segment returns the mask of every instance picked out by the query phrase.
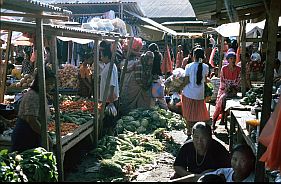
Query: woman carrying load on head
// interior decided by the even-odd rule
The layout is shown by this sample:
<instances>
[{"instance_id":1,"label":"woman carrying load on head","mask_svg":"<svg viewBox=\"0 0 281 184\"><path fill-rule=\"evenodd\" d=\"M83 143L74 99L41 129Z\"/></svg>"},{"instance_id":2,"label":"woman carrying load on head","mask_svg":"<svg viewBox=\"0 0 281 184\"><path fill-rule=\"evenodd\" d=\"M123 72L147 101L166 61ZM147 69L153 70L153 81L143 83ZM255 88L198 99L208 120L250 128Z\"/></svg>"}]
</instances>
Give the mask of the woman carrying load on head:
<instances>
[{"instance_id":1,"label":"woman carrying load on head","mask_svg":"<svg viewBox=\"0 0 281 184\"><path fill-rule=\"evenodd\" d=\"M139 55L140 49L133 49L130 56L128 65L127 70L125 74L123 88L120 95L120 103L121 101L120 110L121 114L127 114L130 110L141 107L146 108L150 108L154 106L154 100L151 93L151 88L153 80L152 75L152 70L154 55L152 51L148 51L144 54L142 54L140 58L136 57Z\"/></svg>"}]
</instances>

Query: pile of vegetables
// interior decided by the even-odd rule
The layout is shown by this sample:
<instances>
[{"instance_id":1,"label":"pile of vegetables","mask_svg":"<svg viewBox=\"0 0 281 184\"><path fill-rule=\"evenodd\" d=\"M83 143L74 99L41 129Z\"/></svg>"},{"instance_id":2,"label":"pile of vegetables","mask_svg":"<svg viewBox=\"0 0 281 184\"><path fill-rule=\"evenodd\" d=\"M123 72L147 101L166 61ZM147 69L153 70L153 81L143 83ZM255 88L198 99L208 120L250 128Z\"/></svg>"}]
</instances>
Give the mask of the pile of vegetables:
<instances>
[{"instance_id":1,"label":"pile of vegetables","mask_svg":"<svg viewBox=\"0 0 281 184\"><path fill-rule=\"evenodd\" d=\"M261 102L263 94L263 87L258 87L260 88L251 88L247 93L246 91L245 97L240 100L240 104L245 105L254 105L254 104L258 98Z\"/></svg>"},{"instance_id":2,"label":"pile of vegetables","mask_svg":"<svg viewBox=\"0 0 281 184\"><path fill-rule=\"evenodd\" d=\"M12 83L9 87L13 88L30 87L31 84L34 78L33 77L31 74L26 74L24 75L22 74L19 82L15 83Z\"/></svg>"},{"instance_id":3,"label":"pile of vegetables","mask_svg":"<svg viewBox=\"0 0 281 184\"><path fill-rule=\"evenodd\" d=\"M185 125L186 123L184 118L180 115L169 110L162 109L158 107L154 107L156 108L149 109L145 109L141 108L135 109L129 112L127 116L122 116L117 122L117 128L116 126L117 133L121 133L125 130L133 132L137 132L138 134L151 133L155 130L159 128L165 128L168 130L180 130L185 129Z\"/></svg>"},{"instance_id":4,"label":"pile of vegetables","mask_svg":"<svg viewBox=\"0 0 281 184\"><path fill-rule=\"evenodd\" d=\"M64 88L70 88L74 89L78 88L79 84L78 77L78 68L77 68L73 65L69 64L65 64L63 69L59 69L59 87Z\"/></svg>"},{"instance_id":5,"label":"pile of vegetables","mask_svg":"<svg viewBox=\"0 0 281 184\"><path fill-rule=\"evenodd\" d=\"M73 131L79 127L79 125L72 123L66 122L62 122L61 125L61 136L64 136L68 134L73 132ZM48 124L48 129L49 133L52 138L55 138L55 134L56 130L55 124L56 123L52 122Z\"/></svg>"},{"instance_id":6,"label":"pile of vegetables","mask_svg":"<svg viewBox=\"0 0 281 184\"><path fill-rule=\"evenodd\" d=\"M181 145L176 144L170 135L163 133L164 129L160 129L151 134L147 135L143 134L139 134L125 130L124 134L120 134L117 136L105 136L99 140L97 148L89 153L93 155L100 161L100 168L99 172L109 177L127 177L134 172L142 165L150 163L155 159L157 153L164 151L168 151L177 152L180 146Z\"/></svg>"},{"instance_id":7,"label":"pile of vegetables","mask_svg":"<svg viewBox=\"0 0 281 184\"><path fill-rule=\"evenodd\" d=\"M13 152L9 153L8 150L0 150L0 160L1 164L0 169L1 170L0 175L0 180L3 182L54 182L58 181L58 174L56 165L56 161L55 157L52 152L47 152L44 148L38 147L40 148L30 149L25 151L19 154L17 152Z\"/></svg>"},{"instance_id":8,"label":"pile of vegetables","mask_svg":"<svg viewBox=\"0 0 281 184\"><path fill-rule=\"evenodd\" d=\"M59 106L61 111L74 111L72 112L78 111L93 112L94 110L94 102L87 99L82 98L78 97L64 96L60 96L60 104Z\"/></svg>"}]
</instances>

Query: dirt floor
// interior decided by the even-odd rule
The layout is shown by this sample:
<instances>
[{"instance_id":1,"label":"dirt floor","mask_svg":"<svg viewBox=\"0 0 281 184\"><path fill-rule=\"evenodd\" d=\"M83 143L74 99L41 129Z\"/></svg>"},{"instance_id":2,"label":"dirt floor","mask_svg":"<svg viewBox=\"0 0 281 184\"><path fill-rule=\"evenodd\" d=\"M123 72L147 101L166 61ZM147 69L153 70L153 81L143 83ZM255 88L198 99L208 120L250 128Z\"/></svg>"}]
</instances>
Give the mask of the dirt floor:
<instances>
[{"instance_id":1,"label":"dirt floor","mask_svg":"<svg viewBox=\"0 0 281 184\"><path fill-rule=\"evenodd\" d=\"M87 154L87 150L91 150L91 147L85 148L85 145L80 145L76 148L67 153L65 161L65 181L83 181L87 182L92 181L99 181L97 174L94 170L98 168L97 161L93 156ZM162 182L169 181L171 176L175 173L172 166L175 158L171 153L162 152L155 158L153 163L144 166L138 169L134 176L130 180L133 182ZM228 135L224 125L221 125L218 121L217 128L213 137L219 141L228 149ZM173 136L176 143L183 144L187 137L183 131L173 131L169 133ZM215 107L211 105L210 109L210 113L212 116ZM114 180L118 182L118 179Z\"/></svg>"}]
</instances>

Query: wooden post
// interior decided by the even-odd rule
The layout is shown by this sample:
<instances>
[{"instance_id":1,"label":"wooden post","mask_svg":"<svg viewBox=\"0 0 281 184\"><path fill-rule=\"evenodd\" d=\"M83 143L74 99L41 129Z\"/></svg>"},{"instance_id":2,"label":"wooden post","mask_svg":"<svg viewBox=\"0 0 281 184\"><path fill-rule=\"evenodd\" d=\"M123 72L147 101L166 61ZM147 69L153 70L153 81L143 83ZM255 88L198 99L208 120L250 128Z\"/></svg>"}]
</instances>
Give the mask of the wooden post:
<instances>
[{"instance_id":1,"label":"wooden post","mask_svg":"<svg viewBox=\"0 0 281 184\"><path fill-rule=\"evenodd\" d=\"M275 0L271 0L270 5L270 13L267 17L266 21L268 21L268 39L266 55L266 59L265 68L266 68L265 75L265 81L263 91L263 103L261 116L260 131L262 131L262 130L269 118L271 114L271 106L272 92L274 64L275 59L276 47L276 41L278 29L278 23L280 11L281 6L280 1ZM264 182L265 180L265 164L262 162L258 161L265 151L266 149L260 142L258 143L257 158L255 176L255 182Z\"/></svg>"},{"instance_id":2,"label":"wooden post","mask_svg":"<svg viewBox=\"0 0 281 184\"><path fill-rule=\"evenodd\" d=\"M127 56L124 64L120 78L120 95L122 92L123 86L125 74L127 71L127 69L129 58L131 54L131 49L133 44L134 38L135 37L130 37L129 44L127 52Z\"/></svg>"},{"instance_id":3,"label":"wooden post","mask_svg":"<svg viewBox=\"0 0 281 184\"><path fill-rule=\"evenodd\" d=\"M115 40L113 53L112 56L110 63L110 64L107 77L106 81L105 88L102 101L102 108L99 121L100 125L99 127L101 129L99 130L101 134L103 127L104 111L105 109L106 101L108 94L109 86L112 74L113 65L115 60L116 52L119 39L117 37Z\"/></svg>"},{"instance_id":4,"label":"wooden post","mask_svg":"<svg viewBox=\"0 0 281 184\"><path fill-rule=\"evenodd\" d=\"M245 58L246 54L246 44L245 40L246 36L246 24L245 20L240 22L241 34L240 41L242 48L241 52L242 56L241 61L240 59L241 63L241 86L242 96L245 96L246 90L246 56ZM239 57L241 56L237 56L235 57Z\"/></svg>"},{"instance_id":5,"label":"wooden post","mask_svg":"<svg viewBox=\"0 0 281 184\"><path fill-rule=\"evenodd\" d=\"M98 71L99 66L98 61L99 63L99 41L97 38L94 42L94 84L93 88L94 96L94 112L95 116L93 120L94 130L92 134L92 136L94 139L94 145L96 146L98 145L99 133L99 111L98 107L99 91L99 69Z\"/></svg>"},{"instance_id":6,"label":"wooden post","mask_svg":"<svg viewBox=\"0 0 281 184\"><path fill-rule=\"evenodd\" d=\"M220 57L219 66L219 75L222 67L222 66L224 58L224 52L223 54L224 44L224 37L221 35L219 35L221 38L220 50L220 54L218 55L220 55L219 59Z\"/></svg>"},{"instance_id":7,"label":"wooden post","mask_svg":"<svg viewBox=\"0 0 281 184\"><path fill-rule=\"evenodd\" d=\"M52 64L52 69L54 72L56 76L55 85L55 91L53 95L53 100L55 111L55 116L56 136L56 151L57 165L59 177L59 181L64 181L64 177L63 160L64 160L62 150L61 133L60 135L61 129L60 115L59 104L59 99L58 74L58 69L57 50L57 43L56 36L52 36L51 41L51 45L50 49Z\"/></svg>"},{"instance_id":8,"label":"wooden post","mask_svg":"<svg viewBox=\"0 0 281 184\"><path fill-rule=\"evenodd\" d=\"M37 66L37 70L39 82L39 102L40 106L39 113L39 120L41 124L41 139L42 147L43 147L47 150L49 150L48 142L47 129L47 118L46 99L46 95L45 76L45 68L44 59L43 52L44 54L43 47L43 22L41 18L36 18L36 37L37 57L37 62L36 60Z\"/></svg>"},{"instance_id":9,"label":"wooden post","mask_svg":"<svg viewBox=\"0 0 281 184\"><path fill-rule=\"evenodd\" d=\"M7 69L9 57L10 49L11 42L12 32L13 31L9 30L8 35L6 49L5 57L5 61L3 67L3 73L2 77L3 76L2 80L0 84L1 84L0 87L0 103L3 103L4 101L5 90L6 88ZM2 63L2 54L1 56L1 65Z\"/></svg>"}]
</instances>

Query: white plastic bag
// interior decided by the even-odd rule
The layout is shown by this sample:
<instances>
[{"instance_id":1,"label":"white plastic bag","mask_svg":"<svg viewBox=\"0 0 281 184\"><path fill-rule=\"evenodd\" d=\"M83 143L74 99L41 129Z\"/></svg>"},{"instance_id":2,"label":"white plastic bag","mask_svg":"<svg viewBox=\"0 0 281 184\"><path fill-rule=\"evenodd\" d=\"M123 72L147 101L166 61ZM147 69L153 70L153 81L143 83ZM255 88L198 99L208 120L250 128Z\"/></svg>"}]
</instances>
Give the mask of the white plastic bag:
<instances>
[{"instance_id":1,"label":"white plastic bag","mask_svg":"<svg viewBox=\"0 0 281 184\"><path fill-rule=\"evenodd\" d=\"M113 116L113 117L117 116L117 110L113 103L111 103L107 105L105 109L105 114L109 116Z\"/></svg>"},{"instance_id":2,"label":"white plastic bag","mask_svg":"<svg viewBox=\"0 0 281 184\"><path fill-rule=\"evenodd\" d=\"M171 99L169 103L171 105L175 105L179 102L181 101L180 96L178 92L174 92L171 97Z\"/></svg>"}]
</instances>

